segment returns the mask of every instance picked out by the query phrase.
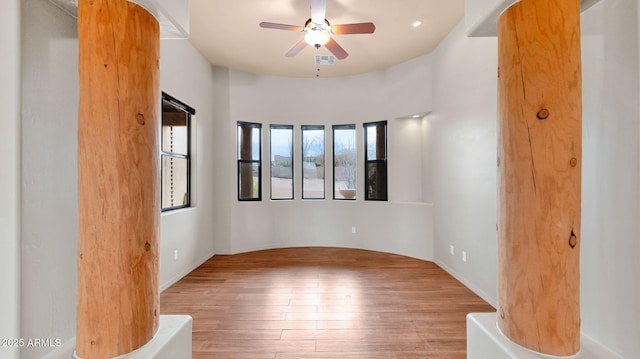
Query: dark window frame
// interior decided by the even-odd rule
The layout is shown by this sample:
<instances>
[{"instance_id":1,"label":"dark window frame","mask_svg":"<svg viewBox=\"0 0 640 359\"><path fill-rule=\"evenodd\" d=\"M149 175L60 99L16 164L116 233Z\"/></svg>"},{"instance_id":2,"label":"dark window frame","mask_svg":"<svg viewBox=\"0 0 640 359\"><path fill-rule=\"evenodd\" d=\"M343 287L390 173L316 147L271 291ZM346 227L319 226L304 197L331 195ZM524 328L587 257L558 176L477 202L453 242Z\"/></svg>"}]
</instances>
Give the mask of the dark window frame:
<instances>
[{"instance_id":1,"label":"dark window frame","mask_svg":"<svg viewBox=\"0 0 640 359\"><path fill-rule=\"evenodd\" d=\"M180 154L163 150L163 145L164 137L161 130L160 142L160 198L161 213L179 209L191 207L191 155L192 117L197 111L183 102L164 92L161 92L161 101L165 101L186 113L187 129L187 154ZM163 158L167 157L183 159L187 161L186 198L186 203L181 205L166 207L162 207L163 199L163 190L162 186L163 180ZM160 128L162 129L164 122L164 111L161 109L161 114Z\"/></svg>"},{"instance_id":2,"label":"dark window frame","mask_svg":"<svg viewBox=\"0 0 640 359\"><path fill-rule=\"evenodd\" d=\"M301 164L302 176L302 200L326 200L326 145L325 147L326 136L325 125L301 125L301 157L302 166ZM322 197L305 197L304 184L304 145L305 147L304 138L304 133L306 129L311 131L318 130L323 130L323 151L322 158L324 171L323 180L323 192Z\"/></svg>"},{"instance_id":3,"label":"dark window frame","mask_svg":"<svg viewBox=\"0 0 640 359\"><path fill-rule=\"evenodd\" d=\"M238 121L236 128L236 141L239 141L240 135L238 133L241 127L257 128L259 133L259 152L257 160L251 160L241 159L240 148L240 143L236 143L237 151L237 197L238 201L246 202L247 201L262 201L262 124L260 123ZM241 176L241 166L246 163L257 164L258 166L257 173L258 171L258 190L257 197L243 198L241 195L241 188L240 184Z\"/></svg>"},{"instance_id":4,"label":"dark window frame","mask_svg":"<svg viewBox=\"0 0 640 359\"><path fill-rule=\"evenodd\" d=\"M295 196L295 182L294 178L295 170L295 156L293 151L294 145L294 125L289 125L271 124L269 127L269 145L270 154L269 159L270 177L269 175L270 183L270 199L276 201L281 201L294 200ZM272 135L271 131L275 129L282 129L291 130L291 176L292 174L291 183L291 198L273 198L273 163L271 163L271 156L273 155L272 150L273 148Z\"/></svg>"},{"instance_id":5,"label":"dark window frame","mask_svg":"<svg viewBox=\"0 0 640 359\"><path fill-rule=\"evenodd\" d=\"M356 168L355 172L356 174L355 185L356 193L353 198L336 198L336 149L335 134L336 130L352 130L356 131L356 124L339 124L337 125L332 125L332 152L333 180L332 186L333 190L332 192L333 200L355 201L357 198L357 143L354 143L354 149L356 152L355 159L356 157ZM357 141L357 133L355 133L353 138Z\"/></svg>"},{"instance_id":6,"label":"dark window frame","mask_svg":"<svg viewBox=\"0 0 640 359\"><path fill-rule=\"evenodd\" d=\"M388 126L387 121L379 121L373 122L363 123L364 133L364 158L365 200L370 201L388 201ZM368 128L373 127L378 127L380 126L384 126L384 159L369 159L368 156L369 151L368 150L369 141L368 136ZM383 180L384 189L381 191L380 196L374 197L371 196L370 186L371 186L369 175L369 168L371 164L377 167L382 164L384 169Z\"/></svg>"}]
</instances>

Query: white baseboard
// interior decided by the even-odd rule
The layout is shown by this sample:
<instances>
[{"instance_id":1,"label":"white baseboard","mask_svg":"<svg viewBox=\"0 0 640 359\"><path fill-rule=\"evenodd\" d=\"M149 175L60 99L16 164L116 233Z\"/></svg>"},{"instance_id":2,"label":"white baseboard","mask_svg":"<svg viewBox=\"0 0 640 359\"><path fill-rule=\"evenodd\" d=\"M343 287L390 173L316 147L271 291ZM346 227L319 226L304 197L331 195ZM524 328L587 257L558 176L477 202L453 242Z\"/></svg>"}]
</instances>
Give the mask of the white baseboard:
<instances>
[{"instance_id":1,"label":"white baseboard","mask_svg":"<svg viewBox=\"0 0 640 359\"><path fill-rule=\"evenodd\" d=\"M484 300L495 308L497 308L497 300L495 297L488 294L473 284L471 283L458 273L440 261L436 260L433 262L439 266L456 279L462 283L468 288Z\"/></svg>"},{"instance_id":2,"label":"white baseboard","mask_svg":"<svg viewBox=\"0 0 640 359\"><path fill-rule=\"evenodd\" d=\"M170 287L174 284L207 261L216 254L207 254L205 257L195 262L190 266L186 268L171 278L166 282L160 284L159 291L160 293Z\"/></svg>"}]
</instances>

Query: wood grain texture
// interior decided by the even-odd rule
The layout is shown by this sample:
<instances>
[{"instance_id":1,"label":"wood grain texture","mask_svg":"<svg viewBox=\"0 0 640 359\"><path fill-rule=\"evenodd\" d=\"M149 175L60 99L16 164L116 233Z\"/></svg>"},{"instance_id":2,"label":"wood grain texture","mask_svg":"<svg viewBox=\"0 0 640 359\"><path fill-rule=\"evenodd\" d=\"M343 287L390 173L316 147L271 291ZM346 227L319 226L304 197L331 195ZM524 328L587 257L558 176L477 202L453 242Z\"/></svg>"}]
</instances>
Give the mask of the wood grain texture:
<instances>
[{"instance_id":1,"label":"wood grain texture","mask_svg":"<svg viewBox=\"0 0 640 359\"><path fill-rule=\"evenodd\" d=\"M78 287L76 352L80 358L110 358L131 352L148 342L157 331L159 314L158 271L159 208L158 133L157 113L159 94L159 26L154 17L141 7L124 0L80 0L78 6L79 66L80 87L78 141L78 195L79 217L78 250Z\"/></svg>"},{"instance_id":2,"label":"wood grain texture","mask_svg":"<svg viewBox=\"0 0 640 359\"><path fill-rule=\"evenodd\" d=\"M522 0L505 11L499 19L499 55L498 218L498 276L499 326L503 333L513 341L527 348L546 354L562 356L576 354L579 349L580 327L579 276L582 128L581 100L580 27L579 0Z\"/></svg>"},{"instance_id":3,"label":"wood grain texture","mask_svg":"<svg viewBox=\"0 0 640 359\"><path fill-rule=\"evenodd\" d=\"M161 294L163 314L179 313L193 316L193 358L267 358L271 359L320 358L407 358L466 358L466 314L472 312L493 312L493 308L433 263L390 254L349 249L325 248L289 248L248 253L231 256L216 256Z\"/></svg>"}]
</instances>

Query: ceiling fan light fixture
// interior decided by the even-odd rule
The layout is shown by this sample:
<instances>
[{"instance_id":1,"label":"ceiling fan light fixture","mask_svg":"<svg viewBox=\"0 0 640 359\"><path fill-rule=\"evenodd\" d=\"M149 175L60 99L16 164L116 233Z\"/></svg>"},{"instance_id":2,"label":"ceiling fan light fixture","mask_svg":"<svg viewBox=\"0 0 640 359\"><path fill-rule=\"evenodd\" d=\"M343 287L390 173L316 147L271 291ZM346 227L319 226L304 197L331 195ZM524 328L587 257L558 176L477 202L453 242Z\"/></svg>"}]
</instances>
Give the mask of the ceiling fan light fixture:
<instances>
[{"instance_id":1,"label":"ceiling fan light fixture","mask_svg":"<svg viewBox=\"0 0 640 359\"><path fill-rule=\"evenodd\" d=\"M327 30L316 30L310 29L312 30L307 30L304 38L307 43L311 46L320 47L326 44L330 40L330 36Z\"/></svg>"}]
</instances>

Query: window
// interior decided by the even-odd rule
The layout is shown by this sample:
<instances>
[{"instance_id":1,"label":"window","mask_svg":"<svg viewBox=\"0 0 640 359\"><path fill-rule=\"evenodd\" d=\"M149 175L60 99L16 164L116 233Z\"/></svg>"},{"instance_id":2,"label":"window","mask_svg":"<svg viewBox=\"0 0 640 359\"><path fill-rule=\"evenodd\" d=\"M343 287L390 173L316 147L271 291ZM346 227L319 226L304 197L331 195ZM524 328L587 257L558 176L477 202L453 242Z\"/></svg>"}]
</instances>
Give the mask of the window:
<instances>
[{"instance_id":1,"label":"window","mask_svg":"<svg viewBox=\"0 0 640 359\"><path fill-rule=\"evenodd\" d=\"M334 169L333 173L334 181L334 199L355 199L356 195L356 134L355 125L333 125L333 153Z\"/></svg>"},{"instance_id":2,"label":"window","mask_svg":"<svg viewBox=\"0 0 640 359\"><path fill-rule=\"evenodd\" d=\"M191 206L190 189L190 170L191 115L195 115L195 110L165 93L162 93L161 156L161 209L164 211L187 207Z\"/></svg>"},{"instance_id":3,"label":"window","mask_svg":"<svg viewBox=\"0 0 640 359\"><path fill-rule=\"evenodd\" d=\"M237 122L237 147L238 169L238 200L243 201L261 201L261 131L262 125L258 123Z\"/></svg>"},{"instance_id":4,"label":"window","mask_svg":"<svg viewBox=\"0 0 640 359\"><path fill-rule=\"evenodd\" d=\"M364 123L366 151L365 149L365 200L377 200L388 201L387 182L387 121L382 122Z\"/></svg>"},{"instance_id":5,"label":"window","mask_svg":"<svg viewBox=\"0 0 640 359\"><path fill-rule=\"evenodd\" d=\"M294 199L293 174L293 125L270 125L270 145L271 167L271 199L275 200Z\"/></svg>"},{"instance_id":6,"label":"window","mask_svg":"<svg viewBox=\"0 0 640 359\"><path fill-rule=\"evenodd\" d=\"M316 126L305 125L301 126L302 134L302 199L325 199L325 138L324 125Z\"/></svg>"}]
</instances>

